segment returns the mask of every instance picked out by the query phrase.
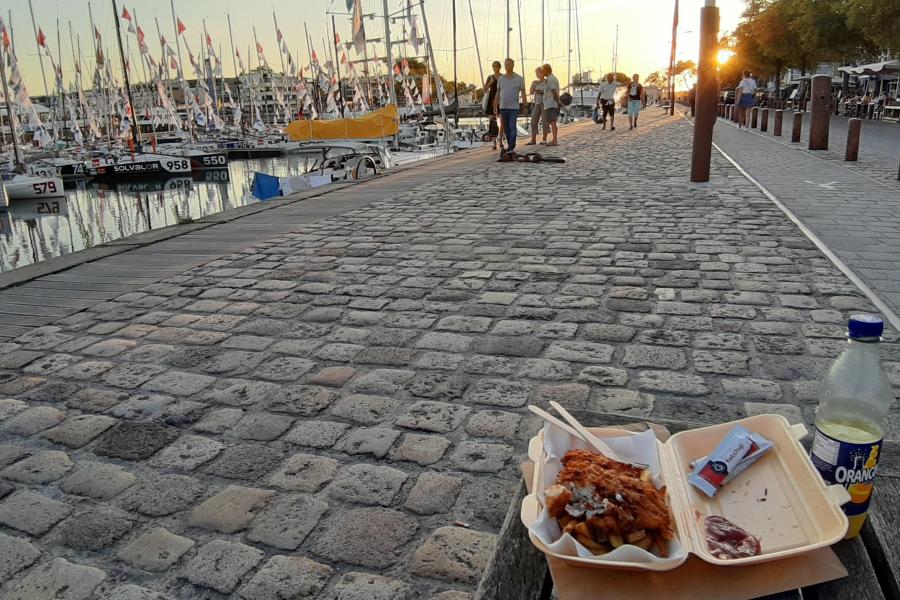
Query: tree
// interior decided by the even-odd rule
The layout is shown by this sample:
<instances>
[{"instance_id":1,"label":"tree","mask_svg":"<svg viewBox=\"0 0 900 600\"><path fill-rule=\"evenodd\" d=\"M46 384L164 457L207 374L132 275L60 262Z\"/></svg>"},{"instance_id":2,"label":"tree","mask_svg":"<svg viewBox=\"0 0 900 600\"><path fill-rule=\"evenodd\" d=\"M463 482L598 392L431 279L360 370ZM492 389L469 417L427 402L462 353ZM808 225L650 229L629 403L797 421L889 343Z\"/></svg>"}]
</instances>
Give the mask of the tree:
<instances>
[{"instance_id":1,"label":"tree","mask_svg":"<svg viewBox=\"0 0 900 600\"><path fill-rule=\"evenodd\" d=\"M874 44L876 48L887 51L900 52L900 3L896 0L844 0L843 5L843 11L847 18L847 23L853 28L863 32L867 40Z\"/></svg>"},{"instance_id":2,"label":"tree","mask_svg":"<svg viewBox=\"0 0 900 600\"><path fill-rule=\"evenodd\" d=\"M614 80L621 84L625 84L631 81L631 76L625 74L620 72L614 73ZM602 80L605 81L610 73L603 74Z\"/></svg>"},{"instance_id":3,"label":"tree","mask_svg":"<svg viewBox=\"0 0 900 600\"><path fill-rule=\"evenodd\" d=\"M667 77L667 71L663 70L659 70L652 73L645 78L645 85L654 85L660 87L666 86L665 85Z\"/></svg>"}]
</instances>

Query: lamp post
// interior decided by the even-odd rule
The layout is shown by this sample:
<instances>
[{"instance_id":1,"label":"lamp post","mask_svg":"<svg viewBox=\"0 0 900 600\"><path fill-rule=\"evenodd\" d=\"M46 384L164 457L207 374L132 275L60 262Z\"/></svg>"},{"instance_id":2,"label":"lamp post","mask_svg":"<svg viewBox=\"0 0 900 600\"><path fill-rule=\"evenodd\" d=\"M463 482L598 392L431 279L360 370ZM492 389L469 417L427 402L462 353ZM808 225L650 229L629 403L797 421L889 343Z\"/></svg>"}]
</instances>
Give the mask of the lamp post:
<instances>
[{"instance_id":1,"label":"lamp post","mask_svg":"<svg viewBox=\"0 0 900 600\"><path fill-rule=\"evenodd\" d=\"M709 182L713 130L716 119L718 99L717 63L719 19L719 10L714 0L706 0L701 12L700 42L697 86L696 93L696 111L691 163L691 182Z\"/></svg>"}]
</instances>

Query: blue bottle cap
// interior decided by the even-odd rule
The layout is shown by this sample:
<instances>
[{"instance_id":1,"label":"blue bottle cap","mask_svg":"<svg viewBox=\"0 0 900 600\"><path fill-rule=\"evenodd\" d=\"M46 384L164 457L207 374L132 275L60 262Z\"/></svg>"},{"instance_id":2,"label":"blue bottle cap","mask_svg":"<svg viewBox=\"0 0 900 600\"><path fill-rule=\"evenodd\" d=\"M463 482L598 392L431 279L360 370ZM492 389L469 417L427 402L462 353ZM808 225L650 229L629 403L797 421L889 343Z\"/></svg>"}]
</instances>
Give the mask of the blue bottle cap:
<instances>
[{"instance_id":1,"label":"blue bottle cap","mask_svg":"<svg viewBox=\"0 0 900 600\"><path fill-rule=\"evenodd\" d=\"M884 329L884 325L883 321L879 316L867 314L855 314L850 317L848 324L848 334L851 339L868 338L877 338L882 336Z\"/></svg>"}]
</instances>

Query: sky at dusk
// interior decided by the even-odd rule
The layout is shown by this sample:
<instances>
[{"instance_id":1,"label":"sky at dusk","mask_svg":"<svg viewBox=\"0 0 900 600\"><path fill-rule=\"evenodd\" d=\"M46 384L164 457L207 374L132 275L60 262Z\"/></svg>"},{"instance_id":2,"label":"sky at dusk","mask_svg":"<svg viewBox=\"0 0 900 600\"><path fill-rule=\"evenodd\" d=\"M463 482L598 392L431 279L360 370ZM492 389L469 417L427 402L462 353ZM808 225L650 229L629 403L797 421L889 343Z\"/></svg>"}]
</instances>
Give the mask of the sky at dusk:
<instances>
[{"instance_id":1,"label":"sky at dusk","mask_svg":"<svg viewBox=\"0 0 900 600\"><path fill-rule=\"evenodd\" d=\"M552 64L561 81L567 78L568 17L571 4L572 73L579 73L577 48L579 36L581 71L590 71L595 80L611 68L618 25L618 70L643 76L668 64L674 0L509 0L512 32L510 44L517 71L530 75L542 58L542 5L544 10L543 60ZM188 29L184 34L195 54L199 52L204 20L218 52L219 44L226 77L234 73L226 16L230 14L235 46L247 64L255 30L271 67L281 70L272 11L294 57L304 66L308 62L304 23L321 59L331 36L325 25L332 20L328 12L336 12L337 32L344 42L351 39L351 19L346 13L346 0L175 0L175 10ZM480 78L474 36L478 37L484 73L489 72L489 63L506 55L506 0L470 0L475 21L475 33L469 14L469 0L457 0L457 71L461 81L474 82ZM69 21L77 44L79 35L84 65L92 64L92 41L87 0L32 0L36 22L45 34L55 58L60 46L57 42L57 26L59 22L62 67L67 85L73 73L73 57L69 34ZM31 95L44 93L28 0L3 0L1 13L8 26L11 20L17 56ZM172 44L175 36L170 0L117 0L120 14L125 5L146 34L150 51L157 61L160 56L156 19L162 34ZM423 0L441 76L452 80L452 0ZM700 9L705 0L681 0L677 58L696 60ZM111 0L91 0L93 18L115 67L120 69ZM383 0L362 0L363 12L374 16L365 20L368 37L384 38ZM723 32L734 28L745 5L742 0L719 0ZM392 26L392 40L403 39L403 20L399 18L407 0L388 0L389 10L398 17ZM137 65L137 43L130 35L132 65ZM412 45L395 48L395 54L413 55ZM369 50L384 56L384 46L370 43ZM48 85L52 86L52 73L45 57ZM419 0L412 0L416 14L420 12ZM351 59L356 58L353 48L347 52ZM518 63L524 54L525 69ZM254 50L250 62L257 63ZM420 15L419 28L425 35ZM143 80L139 68L135 77Z\"/></svg>"}]
</instances>

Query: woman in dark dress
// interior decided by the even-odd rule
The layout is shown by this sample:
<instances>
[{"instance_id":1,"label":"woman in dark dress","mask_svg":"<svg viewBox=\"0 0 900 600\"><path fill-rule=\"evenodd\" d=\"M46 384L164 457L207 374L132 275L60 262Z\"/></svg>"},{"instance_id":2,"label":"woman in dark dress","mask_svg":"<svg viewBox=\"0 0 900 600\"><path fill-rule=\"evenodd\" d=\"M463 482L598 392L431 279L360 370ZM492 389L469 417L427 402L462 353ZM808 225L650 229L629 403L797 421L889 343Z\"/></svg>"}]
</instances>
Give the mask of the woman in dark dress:
<instances>
[{"instance_id":1,"label":"woman in dark dress","mask_svg":"<svg viewBox=\"0 0 900 600\"><path fill-rule=\"evenodd\" d=\"M501 149L503 148L502 133L498 126L497 116L495 113L494 102L497 91L497 87L498 79L500 75L501 65L500 61L495 61L492 65L493 73L489 75L484 84L484 93L487 98L487 103L485 109L485 115L489 117L489 121L488 140L493 143L493 149L497 150L497 141L499 137Z\"/></svg>"}]
</instances>

